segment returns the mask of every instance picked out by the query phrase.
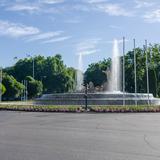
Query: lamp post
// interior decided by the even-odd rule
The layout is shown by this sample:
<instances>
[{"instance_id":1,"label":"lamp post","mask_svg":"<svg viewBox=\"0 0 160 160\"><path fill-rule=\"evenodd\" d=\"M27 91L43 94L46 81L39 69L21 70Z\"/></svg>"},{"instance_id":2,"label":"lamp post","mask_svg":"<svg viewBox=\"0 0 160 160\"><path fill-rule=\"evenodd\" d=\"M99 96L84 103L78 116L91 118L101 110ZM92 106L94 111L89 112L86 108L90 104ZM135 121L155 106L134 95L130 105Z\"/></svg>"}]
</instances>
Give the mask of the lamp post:
<instances>
[{"instance_id":1,"label":"lamp post","mask_svg":"<svg viewBox=\"0 0 160 160\"><path fill-rule=\"evenodd\" d=\"M87 112L88 108L88 85L89 84L85 83L83 85L85 88L85 92L84 96L85 100L85 109Z\"/></svg>"},{"instance_id":2,"label":"lamp post","mask_svg":"<svg viewBox=\"0 0 160 160\"><path fill-rule=\"evenodd\" d=\"M33 64L33 78L35 78L35 64L34 57L32 58Z\"/></svg>"},{"instance_id":3,"label":"lamp post","mask_svg":"<svg viewBox=\"0 0 160 160\"><path fill-rule=\"evenodd\" d=\"M34 60L35 57L28 54L27 53L27 57L31 57L32 59L32 76L35 80L35 58Z\"/></svg>"},{"instance_id":4,"label":"lamp post","mask_svg":"<svg viewBox=\"0 0 160 160\"><path fill-rule=\"evenodd\" d=\"M24 85L24 89L23 89L21 97L21 101L27 101L28 99L28 84L27 80L22 80L22 84Z\"/></svg>"},{"instance_id":5,"label":"lamp post","mask_svg":"<svg viewBox=\"0 0 160 160\"><path fill-rule=\"evenodd\" d=\"M43 80L47 78L47 76L42 76L41 78L41 82L43 86L43 93L45 89L44 87Z\"/></svg>"}]
</instances>

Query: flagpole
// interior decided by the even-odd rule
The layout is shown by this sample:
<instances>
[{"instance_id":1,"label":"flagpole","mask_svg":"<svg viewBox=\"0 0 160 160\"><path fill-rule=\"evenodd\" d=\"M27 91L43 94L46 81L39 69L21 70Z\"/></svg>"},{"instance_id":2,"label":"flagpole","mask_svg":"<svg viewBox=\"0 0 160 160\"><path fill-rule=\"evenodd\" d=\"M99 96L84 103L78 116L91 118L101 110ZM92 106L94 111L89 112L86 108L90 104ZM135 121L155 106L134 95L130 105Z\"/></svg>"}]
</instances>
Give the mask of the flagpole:
<instances>
[{"instance_id":1,"label":"flagpole","mask_svg":"<svg viewBox=\"0 0 160 160\"><path fill-rule=\"evenodd\" d=\"M148 101L148 105L150 105L149 96L149 80L148 67L148 58L147 45L147 40L145 40L145 46L146 60L146 70L147 84L147 91Z\"/></svg>"},{"instance_id":2,"label":"flagpole","mask_svg":"<svg viewBox=\"0 0 160 160\"><path fill-rule=\"evenodd\" d=\"M136 60L136 41L137 40L133 39L134 47L134 72L135 80L134 78L135 84L135 104L137 107L137 70L136 65L137 67Z\"/></svg>"},{"instance_id":3,"label":"flagpole","mask_svg":"<svg viewBox=\"0 0 160 160\"><path fill-rule=\"evenodd\" d=\"M123 106L125 106L125 37L123 37Z\"/></svg>"}]
</instances>

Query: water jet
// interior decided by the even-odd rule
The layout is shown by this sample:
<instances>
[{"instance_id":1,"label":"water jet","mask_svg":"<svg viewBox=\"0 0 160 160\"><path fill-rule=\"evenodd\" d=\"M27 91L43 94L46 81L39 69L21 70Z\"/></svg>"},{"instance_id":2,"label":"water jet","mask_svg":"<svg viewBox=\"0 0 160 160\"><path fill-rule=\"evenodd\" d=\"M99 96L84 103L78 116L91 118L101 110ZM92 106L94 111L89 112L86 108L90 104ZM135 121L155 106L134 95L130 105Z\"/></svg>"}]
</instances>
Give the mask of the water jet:
<instances>
[{"instance_id":1,"label":"water jet","mask_svg":"<svg viewBox=\"0 0 160 160\"><path fill-rule=\"evenodd\" d=\"M123 104L130 105L135 105L135 101L137 105L144 105L148 104L155 105L159 105L160 103L160 99L156 98L153 97L153 94L145 93L125 93L124 90L125 87L123 85L123 91L122 93L121 78L120 55L119 48L118 46L119 44L118 40L115 39L113 42L112 64L111 67L110 76L108 82L109 86L109 90L104 92L102 92L88 93L88 105L125 105ZM83 75L82 70L83 72L83 67L82 54L79 54L78 63L77 77L77 81L76 92L74 93L65 93L49 94L45 94L40 98L36 99L35 103L37 104L50 105L83 105L85 104L84 93L82 93L83 85ZM123 69L123 73L125 73L124 71ZM123 76L123 80L124 82L124 78Z\"/></svg>"}]
</instances>

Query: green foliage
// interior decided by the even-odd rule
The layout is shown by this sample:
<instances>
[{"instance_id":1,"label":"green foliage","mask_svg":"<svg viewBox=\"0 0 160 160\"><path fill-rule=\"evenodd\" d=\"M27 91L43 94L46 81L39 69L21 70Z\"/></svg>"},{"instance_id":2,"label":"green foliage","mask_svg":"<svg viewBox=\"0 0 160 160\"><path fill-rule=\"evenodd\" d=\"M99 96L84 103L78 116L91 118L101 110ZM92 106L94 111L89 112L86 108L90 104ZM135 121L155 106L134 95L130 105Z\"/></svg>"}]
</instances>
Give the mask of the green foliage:
<instances>
[{"instance_id":1,"label":"green foliage","mask_svg":"<svg viewBox=\"0 0 160 160\"><path fill-rule=\"evenodd\" d=\"M73 68L68 68L64 63L62 59L61 55L58 54L52 57L48 57L38 56L34 57L35 67L35 79L43 83L43 87L44 93L50 93L69 92L75 89L76 70ZM147 52L148 56L149 76L149 80L150 92L155 96L160 97L160 45L157 44L153 45L149 45ZM85 73L85 81L88 83L92 81L95 87L104 85L103 84L109 79L103 71L111 68L111 59L109 58L99 62L90 64ZM13 76L11 81L13 81L13 77L21 82L23 80L28 76L32 76L33 58L26 58L18 61L13 67L5 68L5 72ZM140 93L147 93L146 74L146 53L140 48L136 48L137 76L137 91ZM126 92L134 92L134 54L133 50L132 50L125 54L125 86ZM40 95L41 91L41 86L40 82L36 82L32 79L30 79L30 85L34 87L29 90L35 89L31 92L36 94L31 94L30 92L30 97L34 97ZM12 94L13 91L6 91L5 95ZM4 84L7 90L11 89ZM122 66L122 56L121 58L121 68Z\"/></svg>"},{"instance_id":2,"label":"green foliage","mask_svg":"<svg viewBox=\"0 0 160 160\"><path fill-rule=\"evenodd\" d=\"M29 98L33 98L41 95L43 90L43 85L41 81L38 81L34 79L30 76L27 76L26 79L28 83L27 82L28 86L27 84L28 96Z\"/></svg>"},{"instance_id":3,"label":"green foliage","mask_svg":"<svg viewBox=\"0 0 160 160\"><path fill-rule=\"evenodd\" d=\"M85 73L85 80L87 83L92 82L93 82L94 86L100 86L105 82L107 81L107 77L105 73L102 71L106 71L109 67L110 68L111 63L111 59L104 59L104 60L97 63L93 63L90 65L89 66L86 72Z\"/></svg>"},{"instance_id":4,"label":"green foliage","mask_svg":"<svg viewBox=\"0 0 160 160\"><path fill-rule=\"evenodd\" d=\"M44 93L48 93L65 92L72 91L75 87L75 76L76 72L74 68L67 68L66 65L64 65L61 55L58 54L53 57L48 57L46 58L42 56L38 56L34 57L35 69L35 79L39 81L42 81L43 85ZM26 58L18 61L15 65L15 66L4 69L6 70L4 71L13 76L19 81L25 80L26 76L32 76L33 62L33 58Z\"/></svg>"},{"instance_id":5,"label":"green foliage","mask_svg":"<svg viewBox=\"0 0 160 160\"><path fill-rule=\"evenodd\" d=\"M121 113L136 112L160 112L160 106L153 106L141 105L133 106L135 105L117 106L113 106L109 105L111 106L95 106L90 108L91 111L96 112L100 112L104 113L102 112L111 113L109 112L114 113L121 112Z\"/></svg>"},{"instance_id":6,"label":"green foliage","mask_svg":"<svg viewBox=\"0 0 160 160\"><path fill-rule=\"evenodd\" d=\"M16 80L13 76L9 76L8 74L3 74L3 83L6 89L6 91L3 96L3 99L6 100L13 100L19 98L19 97L21 94L24 87L23 85Z\"/></svg>"},{"instance_id":7,"label":"green foliage","mask_svg":"<svg viewBox=\"0 0 160 160\"><path fill-rule=\"evenodd\" d=\"M149 82L149 87L150 93L153 93L154 96L160 97L160 49L160 45L156 44L155 45L151 45L149 46L147 51L148 59ZM95 86L100 86L107 80L106 75L102 72L104 71L111 66L111 59L107 59L109 60L104 60L97 63L94 63L90 65L85 73L86 81L88 82L92 81L93 82ZM145 93L147 92L146 75L146 54L143 49L139 48L136 48L135 53L136 51L136 57L137 67L136 65L137 71L137 91L140 93ZM135 88L134 79L134 54L133 50L126 53L125 58L125 86L126 92L134 93ZM122 66L122 61L123 57L121 57L121 68Z\"/></svg>"},{"instance_id":8,"label":"green foliage","mask_svg":"<svg viewBox=\"0 0 160 160\"><path fill-rule=\"evenodd\" d=\"M4 85L2 84L0 84L0 88L2 89L2 96L6 91L6 89Z\"/></svg>"},{"instance_id":9,"label":"green foliage","mask_svg":"<svg viewBox=\"0 0 160 160\"><path fill-rule=\"evenodd\" d=\"M148 63L149 79L150 93L153 93L154 96L160 97L160 91L159 83L158 83L160 80L160 55L159 50L160 46L156 44L157 45L151 45L149 46L147 51L148 59ZM146 75L146 54L142 49L138 48L136 49L137 73L137 91L140 93L145 93L147 92ZM134 52L132 51L130 51L126 54L125 59L125 64L126 84L125 84L127 93L128 92L134 92Z\"/></svg>"},{"instance_id":10,"label":"green foliage","mask_svg":"<svg viewBox=\"0 0 160 160\"><path fill-rule=\"evenodd\" d=\"M80 112L82 111L82 107L78 106L55 106L49 105L51 106L47 105L45 106L41 106L35 105L37 106L31 105L6 105L2 104L1 106L0 104L0 110L18 111L28 111L32 112L33 111L40 112L44 111L42 112Z\"/></svg>"}]
</instances>

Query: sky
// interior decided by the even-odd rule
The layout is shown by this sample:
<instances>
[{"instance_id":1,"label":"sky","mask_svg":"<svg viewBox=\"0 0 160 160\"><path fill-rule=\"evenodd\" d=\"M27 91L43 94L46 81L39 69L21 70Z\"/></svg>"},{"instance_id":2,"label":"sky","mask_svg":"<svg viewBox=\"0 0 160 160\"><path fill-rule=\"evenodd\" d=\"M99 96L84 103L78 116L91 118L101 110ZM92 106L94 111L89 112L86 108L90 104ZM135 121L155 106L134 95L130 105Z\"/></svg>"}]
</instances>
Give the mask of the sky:
<instances>
[{"instance_id":1,"label":"sky","mask_svg":"<svg viewBox=\"0 0 160 160\"><path fill-rule=\"evenodd\" d=\"M83 54L84 71L89 64L96 62L112 56L112 43L114 39L119 40L119 46L120 54L122 54L122 40L123 35L126 39L126 51L133 49L133 39L136 38L136 46L142 47L146 38L149 43L160 43L160 0L82 0L0 0L0 66L7 67L15 64L17 60L13 57L25 58L28 54L32 56L40 55L47 56L53 56L56 54L61 54L66 65L77 68L78 64L78 55Z\"/></svg>"}]
</instances>

